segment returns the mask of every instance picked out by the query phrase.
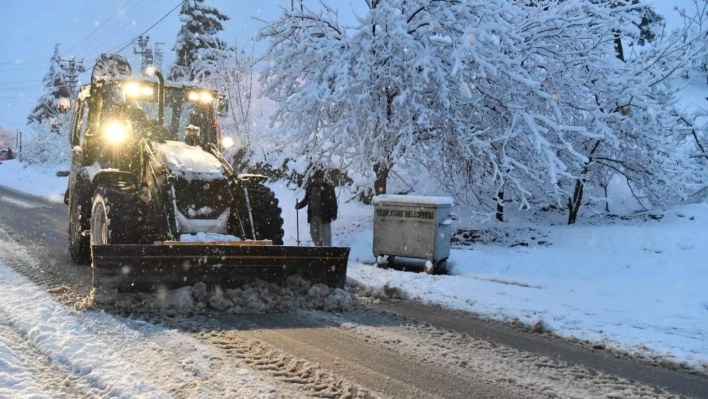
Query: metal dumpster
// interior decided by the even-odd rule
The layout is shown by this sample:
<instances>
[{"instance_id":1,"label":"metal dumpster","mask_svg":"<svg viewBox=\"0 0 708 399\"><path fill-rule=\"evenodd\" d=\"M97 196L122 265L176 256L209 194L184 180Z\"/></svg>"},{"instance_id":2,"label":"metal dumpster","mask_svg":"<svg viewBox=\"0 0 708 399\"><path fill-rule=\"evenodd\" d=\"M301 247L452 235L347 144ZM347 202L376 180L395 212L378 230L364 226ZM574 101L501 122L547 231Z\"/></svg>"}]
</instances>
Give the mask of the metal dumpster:
<instances>
[{"instance_id":1,"label":"metal dumpster","mask_svg":"<svg viewBox=\"0 0 708 399\"><path fill-rule=\"evenodd\" d=\"M387 256L386 264L391 264L396 257L416 258L426 260L425 267L426 272L433 274L443 274L447 272L447 259L450 253L451 227L451 208L454 201L449 197L393 195L382 194L373 198L374 212L374 223L373 252L379 266L384 264L383 257Z\"/></svg>"}]
</instances>

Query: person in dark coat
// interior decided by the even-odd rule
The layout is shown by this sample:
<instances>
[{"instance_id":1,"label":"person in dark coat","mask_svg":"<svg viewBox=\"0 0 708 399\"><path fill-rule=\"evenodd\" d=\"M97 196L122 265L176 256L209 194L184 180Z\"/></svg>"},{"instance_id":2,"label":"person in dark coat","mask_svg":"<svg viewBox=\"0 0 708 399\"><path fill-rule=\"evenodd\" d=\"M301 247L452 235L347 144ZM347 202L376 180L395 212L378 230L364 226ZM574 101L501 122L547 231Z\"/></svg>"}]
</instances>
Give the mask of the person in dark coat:
<instances>
[{"instance_id":1,"label":"person in dark coat","mask_svg":"<svg viewBox=\"0 0 708 399\"><path fill-rule=\"evenodd\" d=\"M307 219L310 226L310 231L313 242L317 246L332 246L331 229L331 222L337 219L338 207L334 187L328 183L324 181L324 171L318 170L313 175L313 181L307 185L305 197L299 202L295 204L295 209L301 209L307 206Z\"/></svg>"}]
</instances>

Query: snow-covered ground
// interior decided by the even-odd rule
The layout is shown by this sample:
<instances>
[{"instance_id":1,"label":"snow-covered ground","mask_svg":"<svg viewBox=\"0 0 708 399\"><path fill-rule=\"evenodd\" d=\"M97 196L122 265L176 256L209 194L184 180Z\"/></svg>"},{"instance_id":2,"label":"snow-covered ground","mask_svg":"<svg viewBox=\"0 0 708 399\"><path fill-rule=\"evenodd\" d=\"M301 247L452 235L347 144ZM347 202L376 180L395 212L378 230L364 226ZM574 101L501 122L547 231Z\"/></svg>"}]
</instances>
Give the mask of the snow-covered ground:
<instances>
[{"instance_id":1,"label":"snow-covered ground","mask_svg":"<svg viewBox=\"0 0 708 399\"><path fill-rule=\"evenodd\" d=\"M681 205L659 215L642 214L631 218L585 217L575 226L535 222L494 224L485 227L501 238L490 243L453 247L449 263L452 276L432 276L422 273L375 268L372 250L372 208L355 201L347 202L347 192L343 188L339 192L340 216L333 224L334 244L352 247L348 276L370 289L366 293L381 291L383 287L398 288L410 298L476 313L483 317L508 321L517 319L529 325L537 324L557 334L604 344L608 347L648 356L683 362L692 367L708 371L708 292L705 288L708 275L704 265L708 255L708 204ZM55 177L55 170L43 171L39 166L26 166L12 160L1 165L0 184L57 201L63 193L67 178ZM297 215L293 204L304 195L302 191L294 191L281 181L271 185L280 201L285 221L285 244L296 245L297 219L302 245L311 245L305 211ZM458 221L452 228L461 227Z\"/></svg>"},{"instance_id":2,"label":"snow-covered ground","mask_svg":"<svg viewBox=\"0 0 708 399\"><path fill-rule=\"evenodd\" d=\"M89 312L77 313L56 302L54 298L6 265L0 264L0 290L4 293L0 306L0 398L114 397L119 398L169 398L188 385L194 397L213 397L223 394L235 398L274 398L273 392L287 390L259 377L238 361L226 361L225 371L206 378L219 360L211 351L186 334L156 327L148 323L113 317L105 313ZM52 374L68 376L59 384L51 380ZM3 249L7 249L7 243L2 243ZM289 395L299 396L295 391Z\"/></svg>"},{"instance_id":3,"label":"snow-covered ground","mask_svg":"<svg viewBox=\"0 0 708 399\"><path fill-rule=\"evenodd\" d=\"M374 267L372 249L372 209L356 203L340 205L341 218L333 223L334 244L352 246L348 276L377 291L386 286L402 290L410 298L476 313L484 317L508 321L517 319L529 325L540 323L546 329L561 335L604 344L608 347L649 356L659 356L708 371L708 272L705 267L708 256L708 203L674 207L657 220L644 214L630 219L589 218L574 226L526 223L523 229L496 225L504 238L496 243L453 247L449 263L452 276L436 276ZM293 192L281 189L278 193L286 219L286 239L294 244L294 210L288 210L294 202ZM300 236L309 237L306 222L300 217Z\"/></svg>"},{"instance_id":4,"label":"snow-covered ground","mask_svg":"<svg viewBox=\"0 0 708 399\"><path fill-rule=\"evenodd\" d=\"M16 159L4 161L0 164L0 186L44 198L54 202L63 202L64 195L67 187L68 177L57 177L56 173L60 171L69 171L69 165L59 165L48 167L40 164L30 165L23 163Z\"/></svg>"}]
</instances>

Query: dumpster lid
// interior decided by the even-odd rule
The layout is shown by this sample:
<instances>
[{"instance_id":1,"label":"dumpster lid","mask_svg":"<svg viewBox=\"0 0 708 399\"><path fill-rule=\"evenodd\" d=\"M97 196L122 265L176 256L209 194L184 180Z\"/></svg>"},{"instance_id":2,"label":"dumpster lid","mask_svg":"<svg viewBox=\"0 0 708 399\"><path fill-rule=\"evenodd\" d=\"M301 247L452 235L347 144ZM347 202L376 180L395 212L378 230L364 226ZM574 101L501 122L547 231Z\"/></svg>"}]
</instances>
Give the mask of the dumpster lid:
<instances>
[{"instance_id":1,"label":"dumpster lid","mask_svg":"<svg viewBox=\"0 0 708 399\"><path fill-rule=\"evenodd\" d=\"M451 197L439 196L423 196L397 195L381 194L374 197L372 201L373 205L396 205L419 206L453 206L453 200Z\"/></svg>"}]
</instances>

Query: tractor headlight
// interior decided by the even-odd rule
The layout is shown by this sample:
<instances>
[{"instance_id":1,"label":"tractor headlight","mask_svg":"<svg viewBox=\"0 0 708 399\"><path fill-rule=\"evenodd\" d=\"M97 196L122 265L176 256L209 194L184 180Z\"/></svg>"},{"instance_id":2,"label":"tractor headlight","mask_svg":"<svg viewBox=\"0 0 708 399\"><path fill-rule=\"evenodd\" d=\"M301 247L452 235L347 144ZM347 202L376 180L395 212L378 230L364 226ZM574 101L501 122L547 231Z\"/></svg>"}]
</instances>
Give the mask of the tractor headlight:
<instances>
[{"instance_id":1,"label":"tractor headlight","mask_svg":"<svg viewBox=\"0 0 708 399\"><path fill-rule=\"evenodd\" d=\"M104 135L107 140L111 143L120 143L124 141L128 138L129 134L129 128L125 125L115 121L107 124L104 129Z\"/></svg>"},{"instance_id":2,"label":"tractor headlight","mask_svg":"<svg viewBox=\"0 0 708 399\"><path fill-rule=\"evenodd\" d=\"M234 146L235 144L235 142L233 138L228 137L224 137L223 139L222 137L221 143L223 148L230 148Z\"/></svg>"}]
</instances>

